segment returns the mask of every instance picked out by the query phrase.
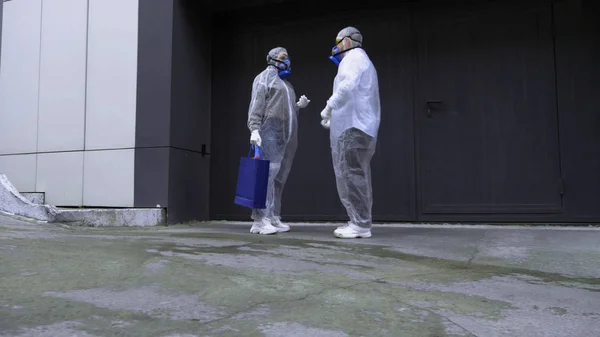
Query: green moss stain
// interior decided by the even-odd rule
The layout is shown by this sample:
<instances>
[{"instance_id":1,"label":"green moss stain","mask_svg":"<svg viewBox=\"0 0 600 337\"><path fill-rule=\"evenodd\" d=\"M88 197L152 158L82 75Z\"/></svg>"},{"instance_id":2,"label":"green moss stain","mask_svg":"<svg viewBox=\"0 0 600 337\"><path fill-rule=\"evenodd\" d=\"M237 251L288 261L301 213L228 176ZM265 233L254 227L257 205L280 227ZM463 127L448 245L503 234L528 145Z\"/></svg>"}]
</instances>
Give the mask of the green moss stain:
<instances>
[{"instance_id":1,"label":"green moss stain","mask_svg":"<svg viewBox=\"0 0 600 337\"><path fill-rule=\"evenodd\" d=\"M402 284L447 284L482 280L494 276L528 275L537 277L546 282L574 282L597 285L600 280L579 279L515 268L482 265L404 254L379 246L223 233L172 233L157 229L102 229L78 228L61 232L58 238L0 240L0 244L13 248L0 250L0 327L8 332L69 321L84 323L78 329L97 335L108 336L130 335L161 336L177 333L181 334L227 336L261 336L261 326L281 322L295 322L304 326L333 331L343 331L349 335L426 337L473 336L444 316L443 312L467 316L475 316L491 321L502 319L504 311L514 309L510 303L452 292L415 290ZM146 311L139 307L150 303L114 308L111 304L97 305L98 299L91 296L71 300L68 295L78 290L101 290L117 297L134 289L156 289L165 298L180 302L193 298L202 306L214 308L217 318L177 318L178 312L164 312ZM550 308L554 315L566 315L564 309ZM198 245L181 239L198 238ZM223 246L214 246L210 242L224 242ZM283 263L278 272L275 263ZM168 303L165 308L178 304Z\"/></svg>"}]
</instances>

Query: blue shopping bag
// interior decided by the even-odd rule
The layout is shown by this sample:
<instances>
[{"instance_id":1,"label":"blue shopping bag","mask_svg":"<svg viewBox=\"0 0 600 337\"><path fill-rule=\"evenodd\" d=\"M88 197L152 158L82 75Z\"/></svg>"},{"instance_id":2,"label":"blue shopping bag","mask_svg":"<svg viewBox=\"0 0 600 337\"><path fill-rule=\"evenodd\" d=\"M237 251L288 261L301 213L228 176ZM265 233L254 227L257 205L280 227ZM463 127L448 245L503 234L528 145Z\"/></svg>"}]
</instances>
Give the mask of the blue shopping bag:
<instances>
[{"instance_id":1,"label":"blue shopping bag","mask_svg":"<svg viewBox=\"0 0 600 337\"><path fill-rule=\"evenodd\" d=\"M259 146L252 145L249 153L247 157L242 157L240 161L240 166L236 191L235 204L252 209L266 209L266 202L268 183L270 162L267 160L262 160L262 151Z\"/></svg>"}]
</instances>

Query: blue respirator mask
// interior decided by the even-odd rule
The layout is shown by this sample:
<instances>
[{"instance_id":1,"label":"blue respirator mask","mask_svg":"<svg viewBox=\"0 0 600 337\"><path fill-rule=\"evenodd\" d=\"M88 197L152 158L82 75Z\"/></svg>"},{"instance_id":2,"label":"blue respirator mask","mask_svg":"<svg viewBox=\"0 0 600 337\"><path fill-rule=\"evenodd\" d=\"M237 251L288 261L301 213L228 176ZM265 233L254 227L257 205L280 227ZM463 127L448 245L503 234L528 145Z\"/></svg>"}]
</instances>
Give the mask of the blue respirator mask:
<instances>
[{"instance_id":1,"label":"blue respirator mask","mask_svg":"<svg viewBox=\"0 0 600 337\"><path fill-rule=\"evenodd\" d=\"M342 57L342 53L337 46L335 46L333 47L332 52L332 56L329 57L330 60L338 67L341 62Z\"/></svg>"},{"instance_id":2,"label":"blue respirator mask","mask_svg":"<svg viewBox=\"0 0 600 337\"><path fill-rule=\"evenodd\" d=\"M357 43L361 44L361 42L353 39L350 37L343 37L345 38L340 38L336 39L337 44L332 49L331 56L328 58L337 66L339 66L342 60L342 54L354 49L358 48L362 48L359 46L357 46L346 49L344 51L340 51L338 47L339 44L346 38L348 38L353 41Z\"/></svg>"},{"instance_id":3,"label":"blue respirator mask","mask_svg":"<svg viewBox=\"0 0 600 337\"><path fill-rule=\"evenodd\" d=\"M275 59L272 58L270 59L276 63L276 65L271 65L278 69L278 74L281 79L285 79L291 76L291 61L288 59L282 61Z\"/></svg>"}]
</instances>

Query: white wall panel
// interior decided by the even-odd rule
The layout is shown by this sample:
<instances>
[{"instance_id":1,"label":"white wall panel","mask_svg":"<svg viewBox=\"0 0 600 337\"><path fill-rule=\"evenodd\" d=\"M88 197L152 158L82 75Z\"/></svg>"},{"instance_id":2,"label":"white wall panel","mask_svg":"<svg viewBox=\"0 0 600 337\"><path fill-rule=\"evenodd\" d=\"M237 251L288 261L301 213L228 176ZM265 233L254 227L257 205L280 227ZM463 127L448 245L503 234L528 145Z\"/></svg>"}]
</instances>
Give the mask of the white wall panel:
<instances>
[{"instance_id":1,"label":"white wall panel","mask_svg":"<svg viewBox=\"0 0 600 337\"><path fill-rule=\"evenodd\" d=\"M125 150L86 151L84 161L84 193L83 200L84 206L127 207L133 207L134 203L134 149L129 149Z\"/></svg>"},{"instance_id":2,"label":"white wall panel","mask_svg":"<svg viewBox=\"0 0 600 337\"><path fill-rule=\"evenodd\" d=\"M28 154L26 155L14 155L0 156L0 174L6 174L11 183L12 183L19 192L34 192L36 187L36 154Z\"/></svg>"},{"instance_id":3,"label":"white wall panel","mask_svg":"<svg viewBox=\"0 0 600 337\"><path fill-rule=\"evenodd\" d=\"M36 192L45 192L45 200L47 204L62 206L78 206L82 205L83 185L83 151L77 152L66 152L39 154L38 155Z\"/></svg>"},{"instance_id":4,"label":"white wall panel","mask_svg":"<svg viewBox=\"0 0 600 337\"><path fill-rule=\"evenodd\" d=\"M41 60L40 69L38 152L84 150L86 69L87 29L87 0L44 0L42 10Z\"/></svg>"},{"instance_id":5,"label":"white wall panel","mask_svg":"<svg viewBox=\"0 0 600 337\"><path fill-rule=\"evenodd\" d=\"M20 0L5 2L3 10L0 79L0 154L27 153L36 153L37 143L38 97L40 50L41 0Z\"/></svg>"},{"instance_id":6,"label":"white wall panel","mask_svg":"<svg viewBox=\"0 0 600 337\"><path fill-rule=\"evenodd\" d=\"M135 135L137 72L138 14L138 0L89 0L88 45L87 101L86 120L86 149L107 149L132 148L135 144Z\"/></svg>"}]
</instances>

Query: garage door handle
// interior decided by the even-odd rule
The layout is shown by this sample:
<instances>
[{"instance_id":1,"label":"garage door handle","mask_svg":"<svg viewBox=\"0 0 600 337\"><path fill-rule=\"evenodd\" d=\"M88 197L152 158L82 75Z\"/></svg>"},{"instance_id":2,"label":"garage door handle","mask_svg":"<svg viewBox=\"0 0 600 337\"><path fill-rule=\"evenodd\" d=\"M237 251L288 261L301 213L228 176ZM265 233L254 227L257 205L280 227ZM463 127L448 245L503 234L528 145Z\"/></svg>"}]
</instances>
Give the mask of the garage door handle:
<instances>
[{"instance_id":1,"label":"garage door handle","mask_svg":"<svg viewBox=\"0 0 600 337\"><path fill-rule=\"evenodd\" d=\"M432 118L433 114L433 105L440 104L442 104L442 101L427 101L427 116L428 118Z\"/></svg>"}]
</instances>

